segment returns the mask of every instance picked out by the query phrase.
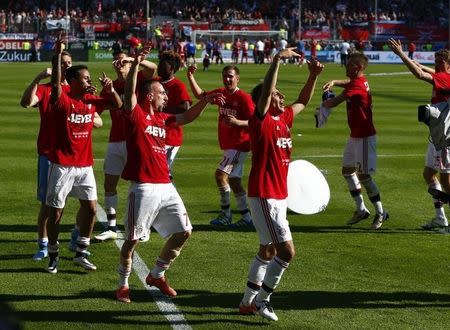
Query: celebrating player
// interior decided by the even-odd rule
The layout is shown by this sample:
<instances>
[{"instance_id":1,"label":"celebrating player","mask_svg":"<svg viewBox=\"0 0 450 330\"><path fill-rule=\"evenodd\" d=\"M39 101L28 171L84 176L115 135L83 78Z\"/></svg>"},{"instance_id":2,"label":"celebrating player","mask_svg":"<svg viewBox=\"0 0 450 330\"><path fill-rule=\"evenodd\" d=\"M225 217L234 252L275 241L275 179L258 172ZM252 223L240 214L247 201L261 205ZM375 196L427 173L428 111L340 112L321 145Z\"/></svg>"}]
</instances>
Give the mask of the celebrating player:
<instances>
[{"instance_id":1,"label":"celebrating player","mask_svg":"<svg viewBox=\"0 0 450 330\"><path fill-rule=\"evenodd\" d=\"M290 106L284 106L284 95L276 88L280 59L284 57L298 56L291 47L281 51L275 55L263 83L256 86L252 92L252 98L256 105L256 111L249 121L252 155L252 165L250 173L248 187L249 203L260 242L259 251L251 263L248 275L247 287L239 307L240 314L250 314L256 312L268 320L277 321L278 318L270 304L270 296L278 285L284 272L288 267L295 254L295 250L289 225L286 218L287 208L287 177L292 145L290 130L295 116L304 110L312 96L317 78L324 66L314 59L308 63L309 71L309 76L296 101Z\"/></svg>"},{"instance_id":2,"label":"celebrating player","mask_svg":"<svg viewBox=\"0 0 450 330\"><path fill-rule=\"evenodd\" d=\"M435 68L434 72L427 67L423 67L419 64L415 62L402 51L402 45L400 40L388 39L388 45L396 55L398 55L415 77L432 85L433 87L431 103L437 103L447 101L450 94L450 51L446 49L441 49L435 53ZM423 176L429 188L440 190L444 190L446 193L450 193L450 147L437 151L433 144L429 142L427 151ZM443 233L447 233L450 231L442 202L433 198L435 212L435 216L428 222L422 225L423 230L430 230L444 227ZM435 176L439 171L440 179Z\"/></svg>"},{"instance_id":3,"label":"celebrating player","mask_svg":"<svg viewBox=\"0 0 450 330\"><path fill-rule=\"evenodd\" d=\"M380 192L375 182L371 176L376 170L376 132L372 118L372 98L368 82L364 74L364 72L368 64L368 57L361 53L354 53L349 55L346 67L346 74L349 79L343 80L333 80L326 83L323 88L326 92L333 86L338 86L346 88L341 94L324 101L323 106L327 108L334 108L346 100L347 108L347 114L348 124L350 128L350 136L344 151L342 173L348 185L350 193L354 200L356 205L356 209L352 217L348 220L347 224L352 225L357 223L369 217L370 213L366 207L361 192L361 184L365 187L368 197L375 207L376 213L372 223L372 229L379 229L390 216L383 208L380 196Z\"/></svg>"},{"instance_id":4,"label":"celebrating player","mask_svg":"<svg viewBox=\"0 0 450 330\"><path fill-rule=\"evenodd\" d=\"M189 95L185 84L180 80L174 76L179 69L182 62L180 55L172 51L165 51L160 56L158 67L158 75L161 83L168 94L168 101L165 107L164 112L171 114L179 114L185 112L191 105L192 101ZM173 127L168 127L166 138L166 147L167 161L169 165L170 174L172 179L172 167L174 160L183 140L183 129L180 125Z\"/></svg>"},{"instance_id":5,"label":"celebrating player","mask_svg":"<svg viewBox=\"0 0 450 330\"><path fill-rule=\"evenodd\" d=\"M105 200L104 206L108 222L108 226L107 230L94 237L101 241L117 238L116 215L116 211L118 202L117 189L117 184L126 162L125 122L125 118L121 109L110 109L111 124L112 122L109 138L108 148L105 156L104 165L104 178ZM113 81L113 87L120 96L123 97L124 91L125 80L130 70L131 64L135 59L132 57L128 57L124 51L120 51L114 54L113 66L117 76L117 79ZM138 74L138 90L145 79L151 79L156 71L157 67L153 62L143 60L140 64L141 70ZM143 49L149 49L151 45L147 44ZM102 95L107 96L108 91L104 91Z\"/></svg>"},{"instance_id":6,"label":"celebrating player","mask_svg":"<svg viewBox=\"0 0 450 330\"><path fill-rule=\"evenodd\" d=\"M52 123L54 127L54 136L52 149L48 156L50 163L46 201L49 208L49 216L47 225L49 262L47 270L51 273L56 273L59 259L59 227L65 204L68 195L78 198L80 202L79 225L80 234L77 239L77 245L74 263L92 271L97 268L85 256L85 252L89 244L95 217L97 196L95 180L93 170L92 138L93 118L97 109L101 110L109 104L120 107L122 102L118 94L114 91L111 80L104 75L101 79L102 84L106 87L110 95L110 101L91 94L95 91L87 67L82 65L74 66L66 70L66 79L70 87L70 93L65 93L61 86L61 56L63 44L63 39L59 35L56 45L56 54L53 59L51 82Z\"/></svg>"},{"instance_id":7,"label":"celebrating player","mask_svg":"<svg viewBox=\"0 0 450 330\"><path fill-rule=\"evenodd\" d=\"M243 173L243 165L250 149L250 142L248 128L248 120L254 112L254 105L251 96L238 88L239 78L239 68L233 65L224 67L222 71L222 76L224 87L213 90L208 93L221 93L225 96L226 100L225 104L219 105L218 132L219 144L224 153L224 156L215 172L216 183L218 187L220 195L221 212L217 217L211 221L211 225L224 226L230 225L233 227L251 227L253 226L246 199L246 192L242 185L241 180ZM190 66L187 75L193 95L198 99L208 94L199 86L194 77L196 67ZM232 189L236 200L238 210L241 215L241 219L235 223L231 224L232 218L230 203L230 195Z\"/></svg>"},{"instance_id":8,"label":"celebrating player","mask_svg":"<svg viewBox=\"0 0 450 330\"><path fill-rule=\"evenodd\" d=\"M176 291L170 287L166 280L165 273L181 251L186 241L191 235L192 226L183 203L169 177L169 169L166 159L165 139L167 126L175 126L187 124L199 116L208 102L224 103L223 96L216 94L206 96L184 113L173 115L161 112L168 101L168 95L159 81L149 81L143 87L144 96L139 104L136 96L137 74L137 67L144 60L146 53L142 52L135 59L126 80L125 88L124 109L126 117L127 131L126 139L127 151L127 162L121 177L131 182L129 190L127 213L125 220L125 240L120 253L119 280L119 287L116 293L116 298L123 302L131 302L128 280L131 273L133 252L139 242L139 238L147 234L152 226L166 241L153 268L146 278L146 283L151 286L156 286L165 294L169 296L177 296Z\"/></svg>"}]
</instances>

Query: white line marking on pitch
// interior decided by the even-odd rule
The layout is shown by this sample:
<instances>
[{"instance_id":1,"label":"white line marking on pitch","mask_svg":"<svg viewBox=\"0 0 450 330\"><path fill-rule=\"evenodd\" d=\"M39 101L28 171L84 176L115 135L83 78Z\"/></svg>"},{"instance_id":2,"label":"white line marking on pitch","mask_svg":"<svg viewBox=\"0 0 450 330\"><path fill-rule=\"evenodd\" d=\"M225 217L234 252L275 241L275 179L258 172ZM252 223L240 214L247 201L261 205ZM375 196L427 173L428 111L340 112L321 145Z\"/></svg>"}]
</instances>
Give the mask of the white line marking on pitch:
<instances>
[{"instance_id":1,"label":"white line marking on pitch","mask_svg":"<svg viewBox=\"0 0 450 330\"><path fill-rule=\"evenodd\" d=\"M133 260L133 268L146 289L147 289L164 317L169 321L170 326L174 329L192 329L192 327L188 324L181 311L176 306L171 299L160 292L160 290L154 287L149 287L144 280L150 271L145 263L135 250ZM107 218L104 209L97 203L97 220L106 228L107 226ZM118 231L118 237L115 241L116 245L120 250L123 244L124 237L122 233Z\"/></svg>"},{"instance_id":2,"label":"white line marking on pitch","mask_svg":"<svg viewBox=\"0 0 450 330\"><path fill-rule=\"evenodd\" d=\"M342 158L342 154L328 155L324 154L326 155L304 155L300 157L292 157L293 161L295 159L300 159L321 158ZM423 154L395 154L397 155L391 154L380 154L382 155L377 155L377 157L386 158L392 158L413 157L422 157L425 155ZM178 157L175 159L180 160L216 160L220 159L220 155L216 157ZM98 162L102 162L105 160L103 159L96 159L94 161Z\"/></svg>"},{"instance_id":3,"label":"white line marking on pitch","mask_svg":"<svg viewBox=\"0 0 450 330\"><path fill-rule=\"evenodd\" d=\"M402 75L411 74L411 72L407 71L403 71L405 72L393 72L385 73L387 72L377 73L370 73L366 75L370 76L385 76Z\"/></svg>"}]
</instances>

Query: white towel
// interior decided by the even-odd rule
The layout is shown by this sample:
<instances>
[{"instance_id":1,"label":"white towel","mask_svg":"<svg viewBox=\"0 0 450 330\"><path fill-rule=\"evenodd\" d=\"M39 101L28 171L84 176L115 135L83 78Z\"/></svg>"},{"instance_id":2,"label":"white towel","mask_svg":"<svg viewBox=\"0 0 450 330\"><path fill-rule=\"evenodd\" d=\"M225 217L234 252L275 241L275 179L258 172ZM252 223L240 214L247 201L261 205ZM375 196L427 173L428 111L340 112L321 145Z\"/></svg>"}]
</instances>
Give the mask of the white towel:
<instances>
[{"instance_id":1,"label":"white towel","mask_svg":"<svg viewBox=\"0 0 450 330\"><path fill-rule=\"evenodd\" d=\"M332 108L327 108L323 106L323 103L322 103L319 108L316 108L314 116L315 116L316 124L316 128L320 128L322 127L326 124L328 117L331 113L332 112Z\"/></svg>"}]
</instances>

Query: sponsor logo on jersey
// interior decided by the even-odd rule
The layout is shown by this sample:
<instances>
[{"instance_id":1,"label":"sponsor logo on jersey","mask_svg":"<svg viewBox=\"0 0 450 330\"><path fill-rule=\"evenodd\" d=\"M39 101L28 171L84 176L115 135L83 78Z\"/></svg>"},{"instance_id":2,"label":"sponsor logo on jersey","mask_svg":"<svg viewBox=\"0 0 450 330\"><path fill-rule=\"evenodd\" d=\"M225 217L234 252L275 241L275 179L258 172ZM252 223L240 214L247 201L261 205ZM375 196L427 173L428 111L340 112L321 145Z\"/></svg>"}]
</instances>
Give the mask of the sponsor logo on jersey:
<instances>
[{"instance_id":1,"label":"sponsor logo on jersey","mask_svg":"<svg viewBox=\"0 0 450 330\"><path fill-rule=\"evenodd\" d=\"M152 126L150 125L145 129L145 133L153 136L165 139L166 135L166 132L164 128L156 126Z\"/></svg>"},{"instance_id":2,"label":"sponsor logo on jersey","mask_svg":"<svg viewBox=\"0 0 450 330\"><path fill-rule=\"evenodd\" d=\"M84 124L92 122L92 114L81 114L71 113L67 119L69 122L77 124Z\"/></svg>"},{"instance_id":3,"label":"sponsor logo on jersey","mask_svg":"<svg viewBox=\"0 0 450 330\"><path fill-rule=\"evenodd\" d=\"M284 149L291 149L292 147L292 142L291 138L280 137L279 139L278 137L276 144L279 148Z\"/></svg>"},{"instance_id":4,"label":"sponsor logo on jersey","mask_svg":"<svg viewBox=\"0 0 450 330\"><path fill-rule=\"evenodd\" d=\"M235 118L237 114L237 110L229 108L221 108L223 107L219 108L219 112L220 116L235 116Z\"/></svg>"}]
</instances>

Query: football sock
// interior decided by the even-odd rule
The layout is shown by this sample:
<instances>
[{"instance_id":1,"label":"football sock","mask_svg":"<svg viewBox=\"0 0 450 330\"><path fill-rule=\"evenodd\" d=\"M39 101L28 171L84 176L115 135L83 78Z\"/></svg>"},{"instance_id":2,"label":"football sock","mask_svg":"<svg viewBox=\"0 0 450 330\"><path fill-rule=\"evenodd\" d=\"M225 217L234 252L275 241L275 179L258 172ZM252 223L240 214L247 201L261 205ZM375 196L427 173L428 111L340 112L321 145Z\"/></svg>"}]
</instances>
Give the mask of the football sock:
<instances>
[{"instance_id":1,"label":"football sock","mask_svg":"<svg viewBox=\"0 0 450 330\"><path fill-rule=\"evenodd\" d=\"M362 211L366 209L363 198L361 192L361 185L357 176L356 173L353 173L348 175L348 174L344 175L344 177L347 183L349 190L350 193L355 202L357 210Z\"/></svg>"},{"instance_id":2,"label":"football sock","mask_svg":"<svg viewBox=\"0 0 450 330\"><path fill-rule=\"evenodd\" d=\"M383 209L381 201L380 194L379 190L376 184L371 177L368 179L361 182L364 186L366 190L368 196L370 200L373 204L376 210L377 215L378 214L383 214Z\"/></svg>"},{"instance_id":3,"label":"football sock","mask_svg":"<svg viewBox=\"0 0 450 330\"><path fill-rule=\"evenodd\" d=\"M119 287L120 287L124 286L129 287L129 285L128 280L131 273L131 264L130 267L125 267L122 265L120 265L118 269L119 275Z\"/></svg>"},{"instance_id":4,"label":"football sock","mask_svg":"<svg viewBox=\"0 0 450 330\"><path fill-rule=\"evenodd\" d=\"M156 262L152 270L151 269L151 274L153 278L160 278L163 276L164 276L165 271L170 267L170 261L167 261L163 259L160 257L158 257Z\"/></svg>"},{"instance_id":5,"label":"football sock","mask_svg":"<svg viewBox=\"0 0 450 330\"><path fill-rule=\"evenodd\" d=\"M107 215L108 225L108 229L111 230L116 231L116 212L115 208L117 207L118 201L118 197L116 193L115 195L109 196L105 196L105 211Z\"/></svg>"},{"instance_id":6,"label":"football sock","mask_svg":"<svg viewBox=\"0 0 450 330\"><path fill-rule=\"evenodd\" d=\"M76 253L75 257L80 257L86 254L87 248L90 244L90 240L88 237L84 237L80 236L77 239L77 244Z\"/></svg>"},{"instance_id":7,"label":"football sock","mask_svg":"<svg viewBox=\"0 0 450 330\"><path fill-rule=\"evenodd\" d=\"M227 217L231 217L230 200L231 189L229 185L228 184L224 186L217 188L219 189L220 197L220 203L222 211L224 212Z\"/></svg>"},{"instance_id":8,"label":"football sock","mask_svg":"<svg viewBox=\"0 0 450 330\"><path fill-rule=\"evenodd\" d=\"M273 291L278 285L284 272L290 264L282 260L279 257L275 256L270 262L267 267L266 273L260 290L255 299L259 302L264 301L270 300L270 296Z\"/></svg>"},{"instance_id":9,"label":"football sock","mask_svg":"<svg viewBox=\"0 0 450 330\"><path fill-rule=\"evenodd\" d=\"M270 261L262 260L257 254L251 263L248 275L248 280L247 284L242 301L243 305L250 305L257 294L259 290L265 275L267 267Z\"/></svg>"},{"instance_id":10,"label":"football sock","mask_svg":"<svg viewBox=\"0 0 450 330\"><path fill-rule=\"evenodd\" d=\"M436 217L441 218L446 218L443 203L438 200L434 198L433 197L433 201L435 209ZM437 190L442 191L442 188L440 183L438 182L440 181L434 181L433 183L429 184L428 188L436 189Z\"/></svg>"},{"instance_id":11,"label":"football sock","mask_svg":"<svg viewBox=\"0 0 450 330\"><path fill-rule=\"evenodd\" d=\"M47 237L45 238L39 238L37 241L39 249L40 250L47 250L48 246L48 239Z\"/></svg>"}]
</instances>

